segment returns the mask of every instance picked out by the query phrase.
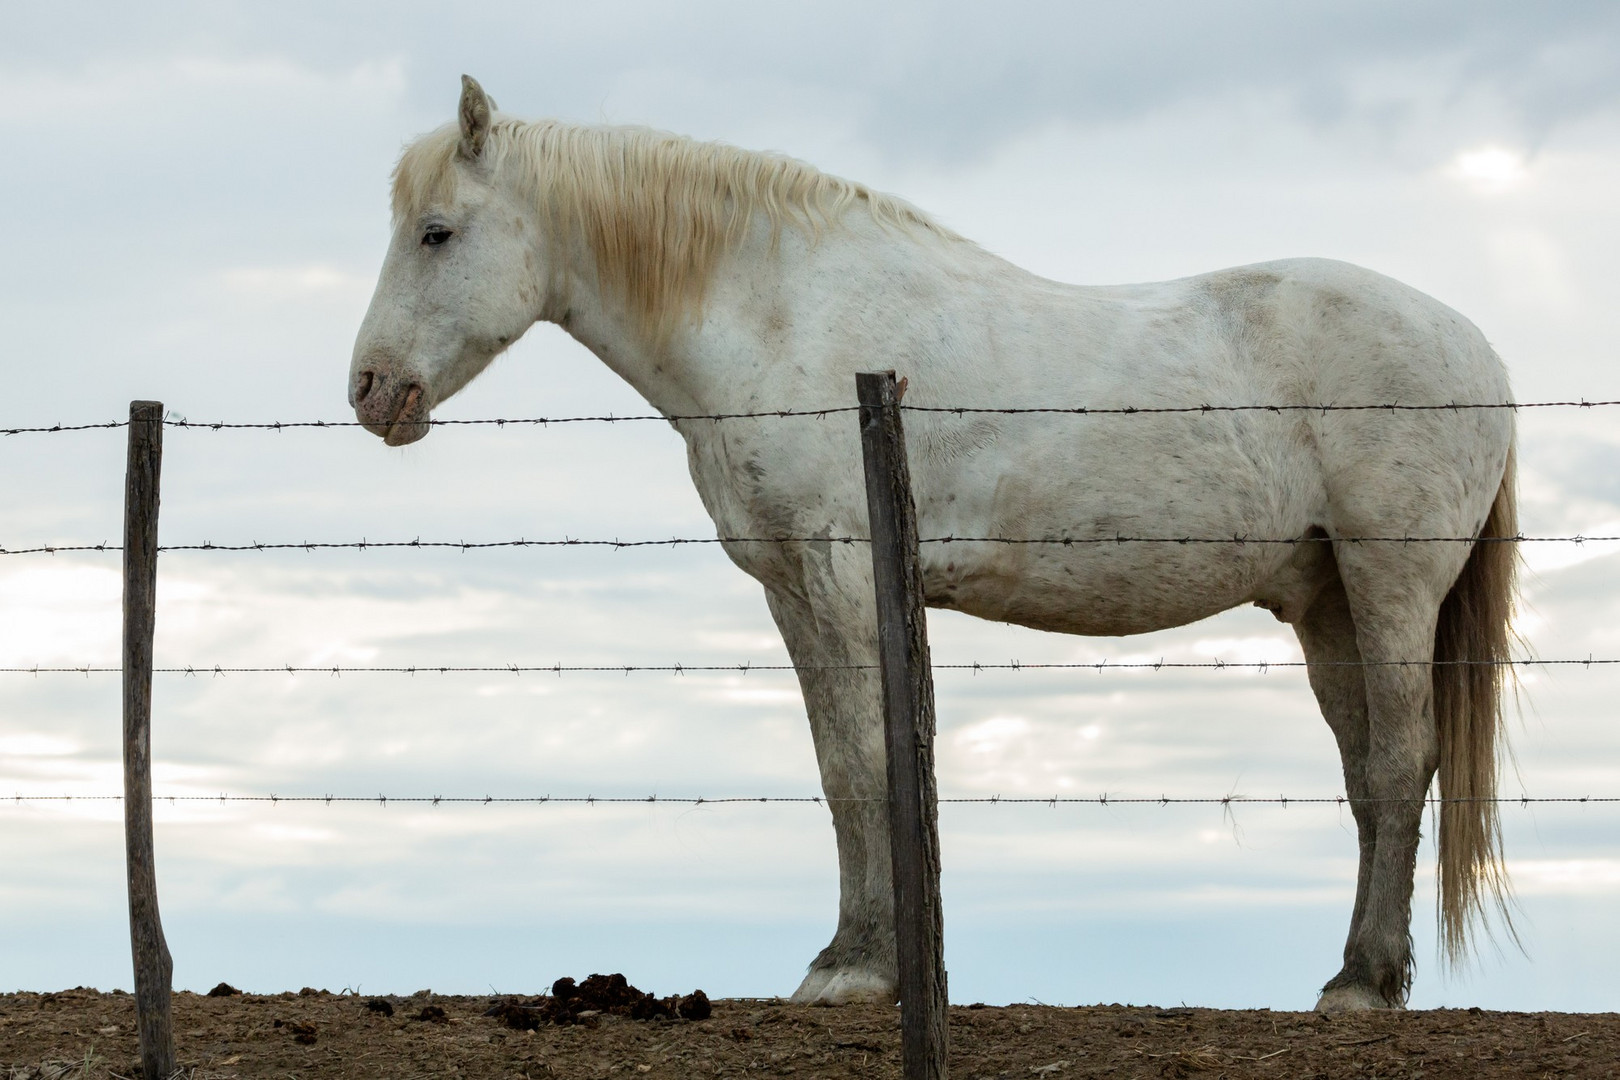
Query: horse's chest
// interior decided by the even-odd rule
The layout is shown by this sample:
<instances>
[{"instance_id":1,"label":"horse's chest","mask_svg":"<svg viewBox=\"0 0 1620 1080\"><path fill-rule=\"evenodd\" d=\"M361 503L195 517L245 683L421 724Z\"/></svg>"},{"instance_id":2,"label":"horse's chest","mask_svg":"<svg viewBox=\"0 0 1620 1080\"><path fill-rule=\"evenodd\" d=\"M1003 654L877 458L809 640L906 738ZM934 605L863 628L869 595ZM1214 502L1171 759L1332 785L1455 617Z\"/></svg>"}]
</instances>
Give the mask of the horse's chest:
<instances>
[{"instance_id":1,"label":"horse's chest","mask_svg":"<svg viewBox=\"0 0 1620 1080\"><path fill-rule=\"evenodd\" d=\"M736 436L688 439L688 461L693 482L721 537L763 541L844 536L863 531L865 508L856 459L830 452L821 440L790 437L779 431L776 438ZM774 575L785 562L791 562L791 544L762 542L727 544L728 555L744 569L763 580ZM807 423L814 419L790 418L783 423Z\"/></svg>"}]
</instances>

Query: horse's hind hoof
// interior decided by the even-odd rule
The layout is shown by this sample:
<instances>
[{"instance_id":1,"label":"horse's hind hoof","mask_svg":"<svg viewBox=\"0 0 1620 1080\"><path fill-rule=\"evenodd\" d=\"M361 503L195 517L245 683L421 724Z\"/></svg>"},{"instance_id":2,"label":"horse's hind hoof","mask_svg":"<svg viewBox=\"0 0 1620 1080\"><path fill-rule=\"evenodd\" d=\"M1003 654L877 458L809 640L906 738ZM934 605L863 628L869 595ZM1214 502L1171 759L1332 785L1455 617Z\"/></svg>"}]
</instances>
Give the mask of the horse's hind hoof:
<instances>
[{"instance_id":1,"label":"horse's hind hoof","mask_svg":"<svg viewBox=\"0 0 1620 1080\"><path fill-rule=\"evenodd\" d=\"M899 999L894 979L861 969L830 969L811 970L790 999L794 1004L839 1005L857 1003L893 1004Z\"/></svg>"},{"instance_id":2,"label":"horse's hind hoof","mask_svg":"<svg viewBox=\"0 0 1620 1080\"><path fill-rule=\"evenodd\" d=\"M1380 1009L1401 1008L1389 1002L1381 995L1365 987L1351 986L1342 986L1323 990L1315 1006L1315 1011L1331 1015Z\"/></svg>"}]
</instances>

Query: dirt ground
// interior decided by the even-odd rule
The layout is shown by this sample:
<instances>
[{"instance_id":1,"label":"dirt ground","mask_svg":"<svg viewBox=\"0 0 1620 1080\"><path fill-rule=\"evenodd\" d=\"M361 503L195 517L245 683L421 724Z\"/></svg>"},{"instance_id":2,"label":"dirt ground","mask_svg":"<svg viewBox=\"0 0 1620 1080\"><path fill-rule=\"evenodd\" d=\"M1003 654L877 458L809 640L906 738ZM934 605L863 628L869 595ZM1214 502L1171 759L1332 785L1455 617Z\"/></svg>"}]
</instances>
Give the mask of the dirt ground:
<instances>
[{"instance_id":1,"label":"dirt ground","mask_svg":"<svg viewBox=\"0 0 1620 1080\"><path fill-rule=\"evenodd\" d=\"M179 1060L186 1080L341 1078L345 1080L527 1080L587 1078L794 1077L875 1080L899 1079L898 1009L878 1006L803 1007L762 1000L717 1000L708 1019L633 1019L589 1010L548 1014L534 1031L517 1027L543 1012L544 999L434 996L367 998L308 990L296 995L175 996L174 1017ZM1477 1080L1620 1077L1620 1014L1495 1013L1469 1009L1355 1015L1332 1020L1310 1013L1109 1006L1075 1008L955 1006L950 1013L951 1075L956 1080L1072 1080L1080 1077L1329 1080L1352 1077ZM0 1080L80 1080L139 1077L132 997L81 990L0 995Z\"/></svg>"}]
</instances>

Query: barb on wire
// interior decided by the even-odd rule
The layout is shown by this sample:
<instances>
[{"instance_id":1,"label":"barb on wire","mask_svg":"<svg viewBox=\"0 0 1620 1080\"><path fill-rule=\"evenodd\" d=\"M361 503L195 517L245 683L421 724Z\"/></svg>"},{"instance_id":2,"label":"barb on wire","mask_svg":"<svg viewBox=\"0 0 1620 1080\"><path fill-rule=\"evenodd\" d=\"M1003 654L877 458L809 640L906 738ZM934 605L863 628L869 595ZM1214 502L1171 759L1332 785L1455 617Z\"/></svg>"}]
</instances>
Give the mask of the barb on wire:
<instances>
[{"instance_id":1,"label":"barb on wire","mask_svg":"<svg viewBox=\"0 0 1620 1080\"><path fill-rule=\"evenodd\" d=\"M233 803L310 804L536 805L680 805L809 804L820 805L887 802L883 797L839 798L824 796L731 796L709 797L647 795L643 796L455 796L433 795L396 796L382 795L245 795L221 793L213 795L152 795L153 803L229 804ZM1097 796L959 796L938 798L940 804L969 805L1063 805L1111 807L1126 805L1154 806L1199 805L1229 807L1237 805L1323 805L1346 806L1353 804L1410 803L1416 800L1389 798L1349 799L1346 795L1302 797L1200 796L1118 796L1105 793ZM1620 796L1517 796L1489 797L1426 797L1421 801L1427 805L1490 803L1525 807L1542 804L1620 804ZM18 794L0 801L18 805L29 803L122 802L125 796L117 794L76 795Z\"/></svg>"},{"instance_id":2,"label":"barb on wire","mask_svg":"<svg viewBox=\"0 0 1620 1080\"><path fill-rule=\"evenodd\" d=\"M869 537L839 536L711 537L678 537L640 540L564 538L560 539L481 541L402 541L284 542L202 543L159 545L159 552L222 552L296 550L443 549L464 551L512 548L594 547L618 550L625 549L737 544L869 544ZM1467 536L1336 536L1254 537L1238 534L1216 537L1182 536L1131 536L1120 534L1106 537L1059 537L1023 538L1000 536L949 536L920 538L919 544L993 544L1027 546L1091 547L1134 544L1200 545L1276 545L1327 544L1502 543L1583 543L1620 542L1620 535L1604 535L1471 537ZM0 547L0 556L81 552L122 552L122 546L103 542L95 544L50 544L20 548Z\"/></svg>"},{"instance_id":3,"label":"barb on wire","mask_svg":"<svg viewBox=\"0 0 1620 1080\"><path fill-rule=\"evenodd\" d=\"M485 665L426 664L408 665L185 665L153 667L154 674L220 677L239 674L308 674L334 676L353 674L549 674L553 675L595 673L622 675L650 673L674 674L747 674L756 672L851 671L878 670L875 664L802 665L743 662L730 664L669 664L521 665L517 664ZM1563 659L1352 660L1311 662L1303 660L1252 661L1173 661L1169 660L1135 661L1104 660L1076 662L956 662L931 665L934 671L992 672L997 671L1086 671L1090 672L1192 670L1244 670L1265 673L1274 669L1424 667L1590 667L1620 665L1620 658L1589 657ZM0 667L0 674L71 674L76 675L121 674L121 666L80 664Z\"/></svg>"}]
</instances>

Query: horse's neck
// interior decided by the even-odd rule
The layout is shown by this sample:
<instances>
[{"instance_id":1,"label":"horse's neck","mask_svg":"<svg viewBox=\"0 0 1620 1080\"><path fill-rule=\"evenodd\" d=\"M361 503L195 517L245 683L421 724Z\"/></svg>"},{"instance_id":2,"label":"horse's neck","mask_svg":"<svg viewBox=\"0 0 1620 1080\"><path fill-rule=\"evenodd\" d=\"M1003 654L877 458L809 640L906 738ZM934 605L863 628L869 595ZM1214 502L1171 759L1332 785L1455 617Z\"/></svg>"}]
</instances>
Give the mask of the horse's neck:
<instances>
[{"instance_id":1,"label":"horse's neck","mask_svg":"<svg viewBox=\"0 0 1620 1080\"><path fill-rule=\"evenodd\" d=\"M661 412L688 415L832 406L854 391L829 369L856 353L894 360L930 351L915 338L940 332L910 317L917 295L937 295L974 278L993 288L996 279L1019 271L968 243L926 236L909 236L867 217L858 208L814 237L789 224L774 239L764 215L756 215L747 236L715 266L700 319L679 319L667 343L659 343L643 332L625 300L603 292L587 251L574 251L566 311L556 320ZM860 334L860 341L840 341L843 334Z\"/></svg>"},{"instance_id":2,"label":"horse's neck","mask_svg":"<svg viewBox=\"0 0 1620 1080\"><path fill-rule=\"evenodd\" d=\"M565 300L553 317L562 327L665 415L702 415L747 410L752 387L745 375L749 357L758 360L765 316L753 305L736 303L740 291L756 297L771 297L783 287L778 251L763 220L757 220L749 235L716 268L708 289L709 302L697 318L680 318L667 340L659 341L641 325L625 300L601 288L591 256L580 247L566 255Z\"/></svg>"},{"instance_id":3,"label":"horse's neck","mask_svg":"<svg viewBox=\"0 0 1620 1080\"><path fill-rule=\"evenodd\" d=\"M643 334L625 304L605 295L591 272L568 273L567 292L554 321L636 390L647 401L665 415L702 413L692 392L672 369L668 345L661 346Z\"/></svg>"}]
</instances>

